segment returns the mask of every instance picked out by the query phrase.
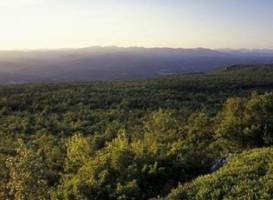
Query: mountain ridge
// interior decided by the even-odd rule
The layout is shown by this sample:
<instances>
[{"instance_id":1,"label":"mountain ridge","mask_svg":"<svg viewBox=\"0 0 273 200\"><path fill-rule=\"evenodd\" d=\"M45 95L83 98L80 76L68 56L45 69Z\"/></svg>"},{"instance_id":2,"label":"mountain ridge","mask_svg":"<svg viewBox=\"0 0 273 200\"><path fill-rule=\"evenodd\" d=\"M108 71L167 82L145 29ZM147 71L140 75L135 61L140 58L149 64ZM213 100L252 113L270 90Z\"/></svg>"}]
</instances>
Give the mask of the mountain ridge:
<instances>
[{"instance_id":1,"label":"mountain ridge","mask_svg":"<svg viewBox=\"0 0 273 200\"><path fill-rule=\"evenodd\" d=\"M207 72L212 71L220 66L227 66L237 64L253 64L264 63L266 64L273 63L273 50L261 55L260 50L256 54L253 52L228 52L204 48L193 48L189 49L183 48L156 48L134 47L117 47L113 46L107 47L101 47L95 46L86 48L74 49L44 50L16 51L0 51L0 84L19 83L44 82L90 81L97 80L117 80L146 79L164 75L186 73ZM14 75L8 78L4 75L8 73Z\"/></svg>"}]
</instances>

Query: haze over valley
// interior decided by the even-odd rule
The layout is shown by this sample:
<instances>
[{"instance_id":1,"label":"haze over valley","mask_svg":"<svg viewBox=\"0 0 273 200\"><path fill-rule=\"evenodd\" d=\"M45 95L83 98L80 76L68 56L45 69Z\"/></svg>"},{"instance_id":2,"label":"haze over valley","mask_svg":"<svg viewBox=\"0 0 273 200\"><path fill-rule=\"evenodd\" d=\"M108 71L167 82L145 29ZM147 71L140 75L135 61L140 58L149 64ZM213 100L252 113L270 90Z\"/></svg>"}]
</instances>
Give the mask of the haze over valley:
<instances>
[{"instance_id":1,"label":"haze over valley","mask_svg":"<svg viewBox=\"0 0 273 200\"><path fill-rule=\"evenodd\" d=\"M243 49L239 50L223 49L214 50L210 49L202 48L185 49L179 48L153 48L131 47L124 48L123 47L94 47L75 49L45 50L11 51L0 51L0 84L13 84L37 82L56 82L79 81L106 80L118 80L141 79L153 78L159 76L186 73L200 73L212 71L216 68L236 64L242 64L273 63L273 50L262 49L258 50L251 50Z\"/></svg>"}]
</instances>

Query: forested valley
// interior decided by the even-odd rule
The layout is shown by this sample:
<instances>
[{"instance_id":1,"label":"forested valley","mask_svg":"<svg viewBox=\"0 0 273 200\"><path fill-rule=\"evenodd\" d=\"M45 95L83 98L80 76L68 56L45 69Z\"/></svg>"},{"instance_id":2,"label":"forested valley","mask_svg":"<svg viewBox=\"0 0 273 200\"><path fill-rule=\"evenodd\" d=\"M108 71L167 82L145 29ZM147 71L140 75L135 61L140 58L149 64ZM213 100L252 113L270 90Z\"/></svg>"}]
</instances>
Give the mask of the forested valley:
<instances>
[{"instance_id":1,"label":"forested valley","mask_svg":"<svg viewBox=\"0 0 273 200\"><path fill-rule=\"evenodd\" d=\"M194 74L174 75L147 80L78 82L74 83L9 85L0 86L0 199L31 200L89 200L139 200L226 199L273 199L273 65L235 65L222 68L206 74Z\"/></svg>"}]
</instances>

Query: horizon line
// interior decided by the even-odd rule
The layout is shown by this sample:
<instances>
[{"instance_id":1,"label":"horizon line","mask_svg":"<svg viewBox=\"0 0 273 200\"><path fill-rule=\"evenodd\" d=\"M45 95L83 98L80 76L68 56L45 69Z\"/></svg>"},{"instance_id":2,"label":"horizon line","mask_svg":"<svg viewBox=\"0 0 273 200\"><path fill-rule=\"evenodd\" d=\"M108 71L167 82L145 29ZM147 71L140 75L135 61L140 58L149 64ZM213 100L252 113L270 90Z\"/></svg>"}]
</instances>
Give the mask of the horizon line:
<instances>
[{"instance_id":1,"label":"horizon line","mask_svg":"<svg viewBox=\"0 0 273 200\"><path fill-rule=\"evenodd\" d=\"M62 47L42 48L24 48L4 49L0 49L0 52L21 52L40 51L52 51L71 50L79 50L91 48L122 48L126 49L133 48L152 49L175 49L179 50L185 49L183 50L192 49L198 49L217 50L235 50L233 51L244 50L250 51L257 50L272 50L273 52L273 47L271 48L243 48L245 47L239 48L224 48L226 47L221 48L217 48L201 47L200 46L196 47L171 47L165 46L159 47L135 46L128 46L108 45L93 45L95 46L90 45L92 46L73 47Z\"/></svg>"}]
</instances>

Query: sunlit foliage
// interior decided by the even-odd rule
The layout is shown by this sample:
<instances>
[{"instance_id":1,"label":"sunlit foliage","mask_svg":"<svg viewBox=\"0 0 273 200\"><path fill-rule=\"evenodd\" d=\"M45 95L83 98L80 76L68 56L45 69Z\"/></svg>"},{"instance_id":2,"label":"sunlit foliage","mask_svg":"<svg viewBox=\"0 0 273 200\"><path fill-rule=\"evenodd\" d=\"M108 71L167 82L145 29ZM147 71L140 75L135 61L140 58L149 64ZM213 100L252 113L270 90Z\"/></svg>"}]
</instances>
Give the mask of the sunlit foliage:
<instances>
[{"instance_id":1,"label":"sunlit foliage","mask_svg":"<svg viewBox=\"0 0 273 200\"><path fill-rule=\"evenodd\" d=\"M146 81L125 81L40 85L0 86L0 199L32 200L36 199L73 200L81 199L116 200L144 200L152 198L186 199L236 199L241 195L242 199L272 199L272 167L273 121L273 74L266 67L265 71L242 68L238 70L233 69L205 75L189 75L169 77ZM219 159L225 158L232 155L222 168L215 172L210 169Z\"/></svg>"}]
</instances>

